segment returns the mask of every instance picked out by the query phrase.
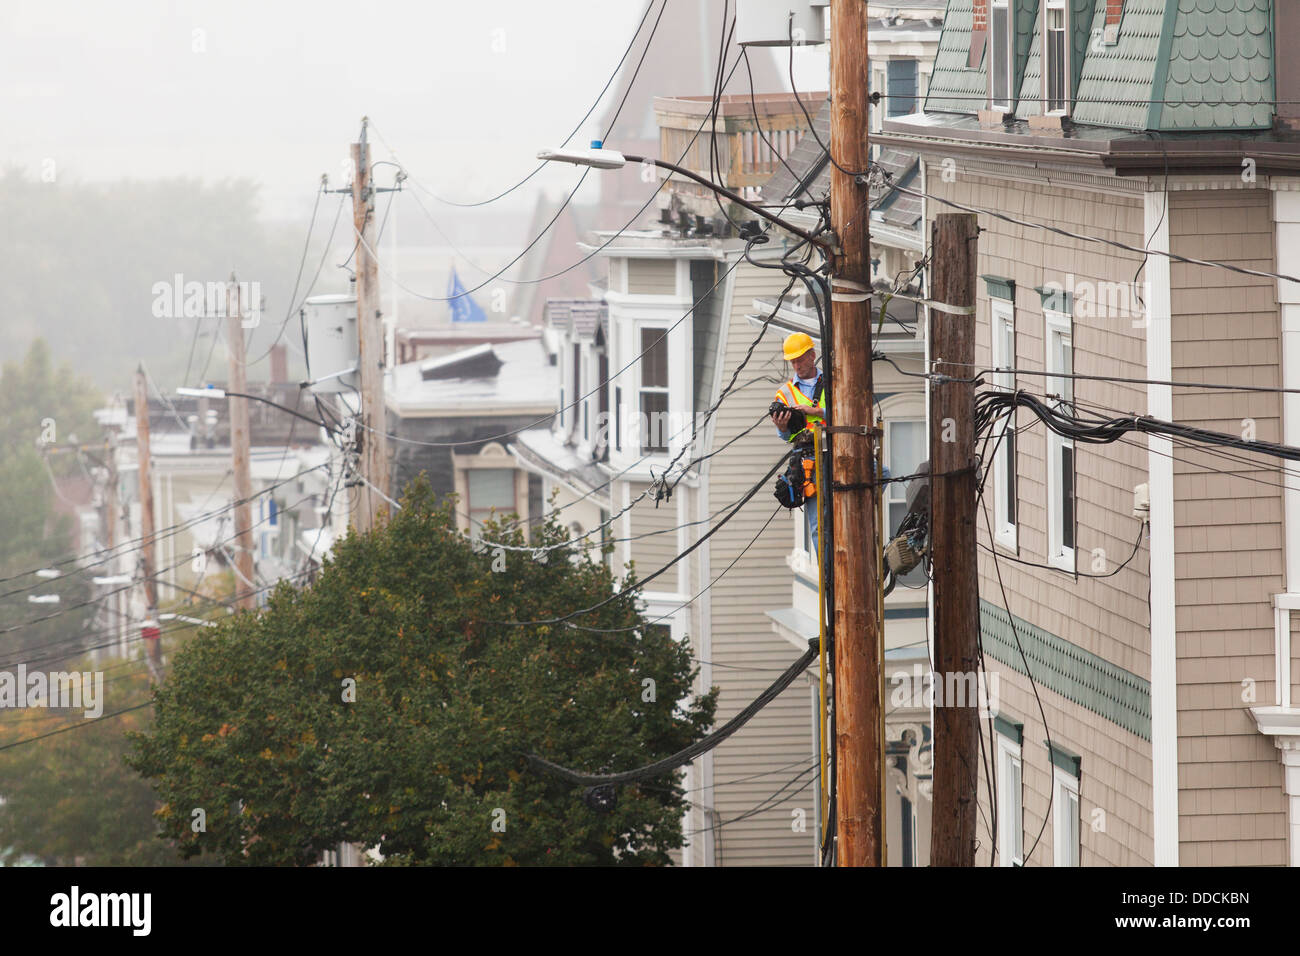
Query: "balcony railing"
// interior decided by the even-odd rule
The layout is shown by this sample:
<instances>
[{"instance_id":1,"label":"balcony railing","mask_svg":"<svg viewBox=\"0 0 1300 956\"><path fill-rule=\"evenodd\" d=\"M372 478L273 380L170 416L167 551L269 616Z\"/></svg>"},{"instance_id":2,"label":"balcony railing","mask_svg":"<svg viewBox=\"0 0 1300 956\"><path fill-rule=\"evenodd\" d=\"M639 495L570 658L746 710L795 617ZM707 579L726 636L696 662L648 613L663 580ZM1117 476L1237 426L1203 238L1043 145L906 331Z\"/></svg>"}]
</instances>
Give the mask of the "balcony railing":
<instances>
[{"instance_id":1,"label":"balcony railing","mask_svg":"<svg viewBox=\"0 0 1300 956\"><path fill-rule=\"evenodd\" d=\"M709 124L712 100L710 96L658 97L653 101L660 132L660 158L682 165L703 176L717 179L719 172L711 172L710 153L716 140L722 185L750 197L787 159L808 130L807 116L815 116L827 94L823 93L802 93L798 101L793 93L773 93L728 95L721 98L714 124ZM693 195L704 188L672 176L675 191Z\"/></svg>"}]
</instances>

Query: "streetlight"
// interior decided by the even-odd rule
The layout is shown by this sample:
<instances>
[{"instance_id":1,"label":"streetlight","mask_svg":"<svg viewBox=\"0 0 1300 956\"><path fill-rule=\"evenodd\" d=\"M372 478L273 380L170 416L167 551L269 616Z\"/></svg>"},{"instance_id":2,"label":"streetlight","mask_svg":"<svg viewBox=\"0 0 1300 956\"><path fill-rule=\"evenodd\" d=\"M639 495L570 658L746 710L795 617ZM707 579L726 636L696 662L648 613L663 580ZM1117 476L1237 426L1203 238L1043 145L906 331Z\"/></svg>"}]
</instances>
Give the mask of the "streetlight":
<instances>
[{"instance_id":1,"label":"streetlight","mask_svg":"<svg viewBox=\"0 0 1300 956\"><path fill-rule=\"evenodd\" d=\"M130 584L133 579L130 575L115 575L113 576L98 576L92 577L92 583L96 585L119 585Z\"/></svg>"},{"instance_id":2,"label":"streetlight","mask_svg":"<svg viewBox=\"0 0 1300 956\"><path fill-rule=\"evenodd\" d=\"M60 577L62 572L56 569L46 568L48 569L40 569L35 572L37 577L44 579L51 579Z\"/></svg>"},{"instance_id":3,"label":"streetlight","mask_svg":"<svg viewBox=\"0 0 1300 956\"><path fill-rule=\"evenodd\" d=\"M28 603L37 604L59 604L61 599L58 594L42 595L28 594L27 599Z\"/></svg>"},{"instance_id":4,"label":"streetlight","mask_svg":"<svg viewBox=\"0 0 1300 956\"><path fill-rule=\"evenodd\" d=\"M601 140L593 140L589 149L545 149L537 152L537 158L544 161L556 161L602 169L621 169L628 163L643 163L669 170L700 184L717 194L723 196L760 217L790 232L811 243L824 247L830 247L830 242L784 220L726 188L717 184L698 174L674 163L659 159L624 154L616 150L604 148Z\"/></svg>"}]
</instances>

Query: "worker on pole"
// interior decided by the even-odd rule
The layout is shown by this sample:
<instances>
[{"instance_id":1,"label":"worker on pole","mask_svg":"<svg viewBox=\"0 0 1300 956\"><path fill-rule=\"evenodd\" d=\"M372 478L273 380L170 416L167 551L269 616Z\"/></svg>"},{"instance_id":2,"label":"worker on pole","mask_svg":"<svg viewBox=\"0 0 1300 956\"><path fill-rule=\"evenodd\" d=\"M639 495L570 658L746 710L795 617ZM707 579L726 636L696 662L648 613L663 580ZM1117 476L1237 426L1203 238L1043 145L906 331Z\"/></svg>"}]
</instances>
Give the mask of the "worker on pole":
<instances>
[{"instance_id":1,"label":"worker on pole","mask_svg":"<svg viewBox=\"0 0 1300 956\"><path fill-rule=\"evenodd\" d=\"M812 423L825 424L828 399L811 336L796 331L785 338L783 345L783 357L792 364L793 374L778 390L769 410L771 419L778 429L782 439L796 446L799 453L797 478L801 479L803 506L814 553L820 553L818 533L818 501L813 477L814 465L811 431Z\"/></svg>"}]
</instances>

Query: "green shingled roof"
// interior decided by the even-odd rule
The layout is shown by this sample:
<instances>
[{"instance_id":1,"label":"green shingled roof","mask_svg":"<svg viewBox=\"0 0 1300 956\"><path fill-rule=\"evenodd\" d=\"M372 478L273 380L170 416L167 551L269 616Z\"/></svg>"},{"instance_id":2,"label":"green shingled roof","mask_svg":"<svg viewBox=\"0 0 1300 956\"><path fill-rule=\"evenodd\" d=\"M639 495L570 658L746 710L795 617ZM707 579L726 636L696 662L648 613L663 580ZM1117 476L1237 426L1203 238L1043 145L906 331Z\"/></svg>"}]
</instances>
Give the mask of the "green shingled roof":
<instances>
[{"instance_id":1,"label":"green shingled roof","mask_svg":"<svg viewBox=\"0 0 1300 956\"><path fill-rule=\"evenodd\" d=\"M1158 60L1166 0L1126 0L1117 43L1112 45L1101 42L1105 27L1105 0L1097 0L1088 34L1090 38L1076 94L1078 100L1071 116L1076 123L1138 130L1147 128L1152 86Z\"/></svg>"},{"instance_id":2,"label":"green shingled roof","mask_svg":"<svg viewBox=\"0 0 1300 956\"><path fill-rule=\"evenodd\" d=\"M1271 0L1178 0L1176 11L1171 0L1169 44L1163 90L1152 98L1171 102L1152 106L1153 128L1175 130L1269 128L1273 117L1270 102L1274 97Z\"/></svg>"},{"instance_id":3,"label":"green shingled roof","mask_svg":"<svg viewBox=\"0 0 1300 956\"><path fill-rule=\"evenodd\" d=\"M986 69L983 59L975 70L967 67L971 40L973 16L973 0L949 0L944 18L942 31L926 99L925 110L938 112L975 113L981 107L978 98L986 95L987 89Z\"/></svg>"},{"instance_id":4,"label":"green shingled roof","mask_svg":"<svg viewBox=\"0 0 1300 956\"><path fill-rule=\"evenodd\" d=\"M1072 119L1079 124L1134 130L1189 131L1268 129L1272 124L1274 90L1271 0L1126 0L1117 43L1103 43L1106 0L1070 0L1076 91ZM968 69L973 0L949 0L925 111L976 114L987 89L988 47L978 68ZM1039 0L1016 0L1016 118L1039 114L1042 76Z\"/></svg>"}]
</instances>

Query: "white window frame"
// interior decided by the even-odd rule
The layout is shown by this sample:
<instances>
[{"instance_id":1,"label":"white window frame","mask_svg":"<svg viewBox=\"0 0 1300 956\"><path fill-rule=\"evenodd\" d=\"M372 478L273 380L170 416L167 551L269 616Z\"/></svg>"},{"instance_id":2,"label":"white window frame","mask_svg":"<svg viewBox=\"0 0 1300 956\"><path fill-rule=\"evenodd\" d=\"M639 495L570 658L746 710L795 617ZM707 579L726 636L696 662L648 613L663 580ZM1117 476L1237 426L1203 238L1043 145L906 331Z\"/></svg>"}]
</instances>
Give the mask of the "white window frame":
<instances>
[{"instance_id":1,"label":"white window frame","mask_svg":"<svg viewBox=\"0 0 1300 956\"><path fill-rule=\"evenodd\" d=\"M1048 548L1047 560L1050 565L1073 574L1076 570L1076 547L1064 545L1065 520L1062 495L1063 476L1061 472L1062 451L1071 449L1075 475L1078 469L1073 457L1075 442L1046 429L1046 452ZM1052 375L1059 372L1073 373L1075 364L1073 355L1072 332L1072 317L1060 312L1045 310L1044 350L1045 390L1048 395L1061 395L1072 401L1074 379ZM1058 339L1064 337L1070 350L1070 369L1062 369L1056 360ZM1071 485L1074 502L1071 511L1071 541L1077 526L1077 488L1072 474ZM1049 404L1057 404L1062 400L1048 398Z\"/></svg>"},{"instance_id":2,"label":"white window frame","mask_svg":"<svg viewBox=\"0 0 1300 956\"><path fill-rule=\"evenodd\" d=\"M923 462L929 458L928 446L927 421L924 410L924 395L919 393L893 396L880 404L880 412L883 419L883 442L882 455L885 466L889 467L892 457L892 426L903 424L920 424L923 437ZM883 547L889 544L889 517L891 504L905 503L907 483L891 481L886 487L883 498L882 517L880 532ZM904 602L924 597L926 592L913 586L898 585L887 599L886 603Z\"/></svg>"},{"instance_id":3,"label":"white window frame","mask_svg":"<svg viewBox=\"0 0 1300 956\"><path fill-rule=\"evenodd\" d=\"M631 412L637 424L635 447L630 450L639 457L644 456L653 461L672 455L674 444L674 430L671 426L674 411L673 402L673 360L671 336L668 325L655 322L637 322L634 326L635 331L633 347L638 355L643 355L642 343L648 331L653 337L652 341L663 335L662 346L666 354L667 386L647 386L643 384L644 365L641 358L636 363L636 384ZM642 422L642 398L646 393L661 394L665 396L666 414L669 421L663 425L666 431L654 436L654 423L648 420ZM645 443L648 437L657 437L663 441L665 447L660 450L648 451ZM650 436L641 433L642 424L650 430Z\"/></svg>"},{"instance_id":4,"label":"white window frame","mask_svg":"<svg viewBox=\"0 0 1300 956\"><path fill-rule=\"evenodd\" d=\"M1080 867L1081 847L1080 839L1082 833L1079 796L1079 778L1059 767L1054 767L1053 782L1054 789L1053 802L1053 865L1060 867ZM1074 839L1070 838L1069 828L1071 817L1068 808L1073 805Z\"/></svg>"},{"instance_id":5,"label":"white window frame","mask_svg":"<svg viewBox=\"0 0 1300 956\"><path fill-rule=\"evenodd\" d=\"M989 12L988 28L989 60L989 100L991 109L1006 112L1011 111L1011 104L1015 97L1013 86L1015 71L1014 67L1015 11L1008 0L991 0ZM1006 59L1006 99L1001 101L994 99L995 83L993 72L997 62L998 38L993 28L995 18L994 11L1000 9L1005 11L1007 28L1002 51Z\"/></svg>"},{"instance_id":6,"label":"white window frame","mask_svg":"<svg viewBox=\"0 0 1300 956\"><path fill-rule=\"evenodd\" d=\"M1016 494L1017 474L1014 457L1018 452L1018 447L1006 445L1005 434L1009 428L1014 434L1017 412L1013 409L1009 416L999 421L998 430L991 440L996 448L992 464L994 491L994 542L1013 552L1018 552L1017 522L1005 506L1009 491ZM994 369L1014 369L1016 365L1015 315L1014 302L996 297L990 299L990 333L991 363ZM993 377L994 387L1008 391L1015 391L1016 380L1014 371L995 371ZM1011 355L1005 354L1003 333L1008 327L1011 335Z\"/></svg>"},{"instance_id":7,"label":"white window frame","mask_svg":"<svg viewBox=\"0 0 1300 956\"><path fill-rule=\"evenodd\" d=\"M999 732L996 736L997 742L997 813L999 866L1023 866L1023 765L1021 744ZM1013 794L1011 768L1018 771L1018 786Z\"/></svg>"},{"instance_id":8,"label":"white window frame","mask_svg":"<svg viewBox=\"0 0 1300 956\"><path fill-rule=\"evenodd\" d=\"M1042 74L1043 91L1042 105L1045 116L1065 116L1069 114L1071 94L1071 75L1070 12L1065 0L1046 0L1043 10L1041 51L1042 50ZM1049 110L1050 71L1052 62L1049 40L1049 23L1053 11L1060 11L1062 16L1064 37L1062 71L1063 92L1062 97L1063 107L1058 110Z\"/></svg>"}]
</instances>

